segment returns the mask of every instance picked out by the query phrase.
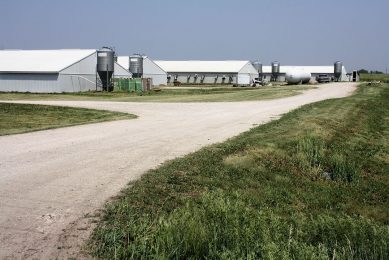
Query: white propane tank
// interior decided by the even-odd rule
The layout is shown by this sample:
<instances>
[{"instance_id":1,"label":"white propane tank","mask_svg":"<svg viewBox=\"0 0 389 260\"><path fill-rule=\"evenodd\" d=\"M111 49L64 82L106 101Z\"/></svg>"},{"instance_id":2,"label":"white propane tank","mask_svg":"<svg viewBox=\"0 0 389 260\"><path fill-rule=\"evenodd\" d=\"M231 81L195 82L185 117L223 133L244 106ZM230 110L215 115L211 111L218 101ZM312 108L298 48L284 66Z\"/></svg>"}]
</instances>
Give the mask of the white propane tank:
<instances>
[{"instance_id":1,"label":"white propane tank","mask_svg":"<svg viewBox=\"0 0 389 260\"><path fill-rule=\"evenodd\" d=\"M300 69L294 69L286 72L286 74L285 78L288 84L308 84L311 78L311 73L305 71Z\"/></svg>"}]
</instances>

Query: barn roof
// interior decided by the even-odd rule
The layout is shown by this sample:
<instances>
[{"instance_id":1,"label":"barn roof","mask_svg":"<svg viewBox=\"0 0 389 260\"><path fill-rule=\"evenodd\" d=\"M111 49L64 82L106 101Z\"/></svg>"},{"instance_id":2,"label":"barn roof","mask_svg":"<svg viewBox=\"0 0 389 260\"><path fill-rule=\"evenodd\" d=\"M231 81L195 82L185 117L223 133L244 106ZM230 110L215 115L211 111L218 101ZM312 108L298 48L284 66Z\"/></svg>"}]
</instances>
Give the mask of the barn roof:
<instances>
[{"instance_id":1,"label":"barn roof","mask_svg":"<svg viewBox=\"0 0 389 260\"><path fill-rule=\"evenodd\" d=\"M280 73L285 73L289 71L298 70L306 71L307 72L313 74L330 74L334 73L334 68L333 64L332 66L282 66L281 64L280 69ZM263 73L271 73L271 66L263 66L263 70L262 68ZM345 73L345 69L343 65L343 69Z\"/></svg>"},{"instance_id":2,"label":"barn roof","mask_svg":"<svg viewBox=\"0 0 389 260\"><path fill-rule=\"evenodd\" d=\"M201 61L197 60L185 61L165 61L160 60L154 62L159 66L165 71L171 73L171 72L184 73L192 72L193 73L238 73L243 67L247 65L251 61L234 61L230 60L226 61Z\"/></svg>"},{"instance_id":3,"label":"barn roof","mask_svg":"<svg viewBox=\"0 0 389 260\"><path fill-rule=\"evenodd\" d=\"M96 49L89 49L85 50L77 49L65 49L61 50L0 50L0 73L57 73L68 67L93 54L96 53Z\"/></svg>"}]
</instances>

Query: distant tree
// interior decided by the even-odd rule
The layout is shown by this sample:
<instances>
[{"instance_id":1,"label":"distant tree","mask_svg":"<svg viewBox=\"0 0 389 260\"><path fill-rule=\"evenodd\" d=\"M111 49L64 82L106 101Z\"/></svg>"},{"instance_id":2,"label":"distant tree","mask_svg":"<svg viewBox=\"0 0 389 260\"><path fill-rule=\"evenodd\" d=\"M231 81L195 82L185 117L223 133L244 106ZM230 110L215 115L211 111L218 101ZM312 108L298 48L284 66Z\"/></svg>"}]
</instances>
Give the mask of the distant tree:
<instances>
[{"instance_id":1,"label":"distant tree","mask_svg":"<svg viewBox=\"0 0 389 260\"><path fill-rule=\"evenodd\" d=\"M358 70L358 73L361 74L368 74L369 72L369 71L365 69L362 69Z\"/></svg>"},{"instance_id":2,"label":"distant tree","mask_svg":"<svg viewBox=\"0 0 389 260\"><path fill-rule=\"evenodd\" d=\"M385 74L383 72L379 71L375 70L377 71L370 71L370 74Z\"/></svg>"}]
</instances>

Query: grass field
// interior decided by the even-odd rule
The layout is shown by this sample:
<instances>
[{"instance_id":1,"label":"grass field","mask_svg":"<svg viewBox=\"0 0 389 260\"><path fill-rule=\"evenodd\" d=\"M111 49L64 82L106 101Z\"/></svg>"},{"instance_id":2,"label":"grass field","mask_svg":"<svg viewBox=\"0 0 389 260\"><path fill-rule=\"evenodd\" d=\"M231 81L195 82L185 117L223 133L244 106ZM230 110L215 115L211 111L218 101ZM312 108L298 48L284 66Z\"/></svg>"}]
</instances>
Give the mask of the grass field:
<instances>
[{"instance_id":1,"label":"grass field","mask_svg":"<svg viewBox=\"0 0 389 260\"><path fill-rule=\"evenodd\" d=\"M360 76L360 80L363 81L380 81L384 82L389 83L389 74L361 74Z\"/></svg>"},{"instance_id":2,"label":"grass field","mask_svg":"<svg viewBox=\"0 0 389 260\"><path fill-rule=\"evenodd\" d=\"M34 131L61 127L114 120L127 119L135 118L135 116L130 114L106 111L86 109L52 106L21 104L0 103L0 135L5 135L29 132Z\"/></svg>"},{"instance_id":3,"label":"grass field","mask_svg":"<svg viewBox=\"0 0 389 260\"><path fill-rule=\"evenodd\" d=\"M136 93L118 92L107 93L93 92L88 92L69 94L42 94L20 93L0 93L0 100L101 100L110 101L143 102L214 102L218 101L222 102L237 101L259 100L272 99L296 95L308 89L314 88L314 86L304 85L299 86L282 86L264 87L255 89L251 88L222 88L204 88L200 89L196 88L174 89L163 89L157 92L153 91L140 95Z\"/></svg>"},{"instance_id":4,"label":"grass field","mask_svg":"<svg viewBox=\"0 0 389 260\"><path fill-rule=\"evenodd\" d=\"M224 143L208 147L185 157L173 160L143 176L140 180L130 184L115 200L107 205L101 214L100 221L89 242L89 248L95 257L110 259L207 259L389 259L389 84L372 86L362 85L352 97L324 101L306 106L285 115L279 120L256 128Z\"/></svg>"}]
</instances>

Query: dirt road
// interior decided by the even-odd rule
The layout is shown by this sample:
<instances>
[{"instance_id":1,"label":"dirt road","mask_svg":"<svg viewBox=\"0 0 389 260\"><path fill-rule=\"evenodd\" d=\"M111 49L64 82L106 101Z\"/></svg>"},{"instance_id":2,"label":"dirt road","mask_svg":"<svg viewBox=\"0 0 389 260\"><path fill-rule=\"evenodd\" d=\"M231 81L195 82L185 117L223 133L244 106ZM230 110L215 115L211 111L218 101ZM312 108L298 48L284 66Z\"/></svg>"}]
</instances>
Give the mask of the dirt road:
<instances>
[{"instance_id":1,"label":"dirt road","mask_svg":"<svg viewBox=\"0 0 389 260\"><path fill-rule=\"evenodd\" d=\"M227 103L143 103L59 101L25 102L32 103L73 106L128 112L138 115L139 119L109 122L0 137L0 258L50 258L71 256L79 251L77 245L87 237L91 229L85 216L99 208L111 197L115 195L130 181L136 179L149 169L156 167L167 160L193 152L206 145L223 141L251 128L256 124L262 124L304 104L331 98L339 98L349 95L355 88L355 84L347 83L325 85L297 96L267 101Z\"/></svg>"}]
</instances>

